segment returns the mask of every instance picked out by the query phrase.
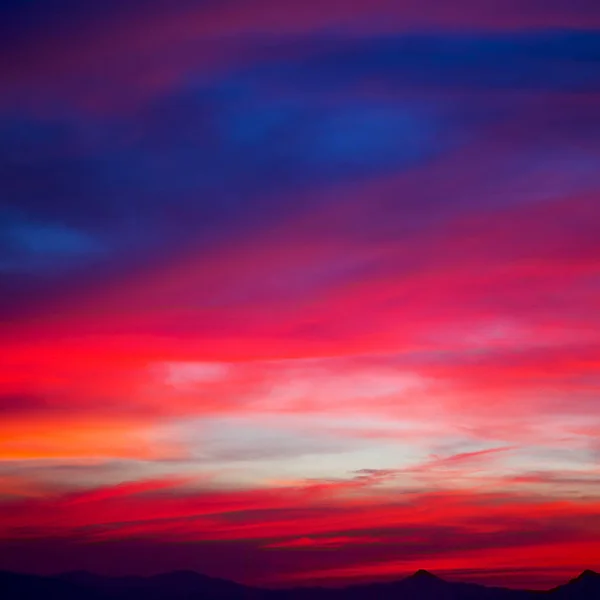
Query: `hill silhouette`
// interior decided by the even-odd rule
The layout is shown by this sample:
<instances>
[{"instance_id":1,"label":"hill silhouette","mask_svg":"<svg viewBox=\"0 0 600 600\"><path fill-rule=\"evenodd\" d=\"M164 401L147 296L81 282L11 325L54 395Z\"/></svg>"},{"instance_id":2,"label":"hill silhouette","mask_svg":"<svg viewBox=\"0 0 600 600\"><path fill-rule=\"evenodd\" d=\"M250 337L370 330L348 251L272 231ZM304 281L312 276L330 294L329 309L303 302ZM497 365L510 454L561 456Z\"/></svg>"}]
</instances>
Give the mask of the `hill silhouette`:
<instances>
[{"instance_id":1,"label":"hill silhouette","mask_svg":"<svg viewBox=\"0 0 600 600\"><path fill-rule=\"evenodd\" d=\"M299 588L279 590L269 590L252 587L226 580L209 577L193 571L176 571L148 577L105 577L82 571L71 572L49 577L8 572L0 572L0 599L5 600L131 600L137 598L144 600L382 600L600 600L600 574L588 569L565 584L546 591L517 590L460 582L449 582L425 570L420 570L408 577L394 582L361 584L339 589L317 588Z\"/></svg>"}]
</instances>

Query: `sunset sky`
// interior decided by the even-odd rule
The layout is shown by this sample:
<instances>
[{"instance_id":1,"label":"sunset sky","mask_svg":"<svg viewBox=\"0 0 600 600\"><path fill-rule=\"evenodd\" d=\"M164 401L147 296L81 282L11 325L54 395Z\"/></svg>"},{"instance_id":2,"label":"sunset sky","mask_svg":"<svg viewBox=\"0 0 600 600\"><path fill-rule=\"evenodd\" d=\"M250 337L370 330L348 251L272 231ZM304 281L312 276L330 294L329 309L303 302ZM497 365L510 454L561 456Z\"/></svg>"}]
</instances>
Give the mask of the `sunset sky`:
<instances>
[{"instance_id":1,"label":"sunset sky","mask_svg":"<svg viewBox=\"0 0 600 600\"><path fill-rule=\"evenodd\" d=\"M0 463L0 568L39 573L84 569L106 574L147 574L184 568L256 585L336 584L399 578L422 567L452 579L546 588L587 568L600 569L600 1L591 0L14 0L0 3Z\"/></svg>"}]
</instances>

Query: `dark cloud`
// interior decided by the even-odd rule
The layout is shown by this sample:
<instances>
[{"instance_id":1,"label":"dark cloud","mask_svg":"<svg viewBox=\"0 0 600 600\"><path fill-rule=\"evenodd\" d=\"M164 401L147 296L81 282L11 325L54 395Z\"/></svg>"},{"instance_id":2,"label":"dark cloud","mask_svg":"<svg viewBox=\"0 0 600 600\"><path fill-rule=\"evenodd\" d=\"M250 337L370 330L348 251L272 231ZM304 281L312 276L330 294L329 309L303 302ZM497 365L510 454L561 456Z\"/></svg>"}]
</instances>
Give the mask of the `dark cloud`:
<instances>
[{"instance_id":1,"label":"dark cloud","mask_svg":"<svg viewBox=\"0 0 600 600\"><path fill-rule=\"evenodd\" d=\"M443 106L444 101L403 101L390 90L387 97L368 100L356 93L362 85L380 84L415 90L425 86L462 90L527 89L554 91L595 90L600 84L597 75L600 58L600 38L595 33L571 33L488 36L414 36L360 41L304 39L301 44L308 52L306 57L251 68L210 85L181 87L162 97L149 99L135 115L102 118L70 113L42 119L25 114L6 114L0 127L3 144L0 165L6 205L17 214L4 216L5 228L38 228L54 232L53 237L80 241L78 252L95 245L122 256L138 248L161 247L180 238L199 240L214 237L225 230L256 226L294 210L296 200L282 200L282 195L377 175L417 166L468 138L473 126L473 103L461 113ZM327 89L345 89L346 96L328 100ZM485 120L502 117L484 104Z\"/></svg>"}]
</instances>

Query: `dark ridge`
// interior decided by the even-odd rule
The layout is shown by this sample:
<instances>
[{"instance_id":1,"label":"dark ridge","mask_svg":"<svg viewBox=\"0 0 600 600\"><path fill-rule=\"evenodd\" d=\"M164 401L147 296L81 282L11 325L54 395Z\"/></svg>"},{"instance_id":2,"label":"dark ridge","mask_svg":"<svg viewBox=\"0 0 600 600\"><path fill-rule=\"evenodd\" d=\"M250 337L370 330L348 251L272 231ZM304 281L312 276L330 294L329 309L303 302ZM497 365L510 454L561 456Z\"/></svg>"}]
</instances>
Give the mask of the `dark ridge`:
<instances>
[{"instance_id":1,"label":"dark ridge","mask_svg":"<svg viewBox=\"0 0 600 600\"><path fill-rule=\"evenodd\" d=\"M590 578L598 578L600 577L600 573L597 572L589 569L585 569L580 575L575 578L576 581L585 580L589 579Z\"/></svg>"},{"instance_id":2,"label":"dark ridge","mask_svg":"<svg viewBox=\"0 0 600 600\"><path fill-rule=\"evenodd\" d=\"M532 591L490 587L481 584L447 581L425 570L421 569L404 579L390 582L368 583L341 588L302 588L269 590L251 587L228 580L215 578L192 571L174 571L147 577L105 577L84 571L74 571L50 577L0 571L0 600L355 600L600 600L600 574L588 569L567 583L547 591Z\"/></svg>"},{"instance_id":3,"label":"dark ridge","mask_svg":"<svg viewBox=\"0 0 600 600\"><path fill-rule=\"evenodd\" d=\"M588 568L567 583L554 588L547 593L556 599L579 600L600 600L600 574Z\"/></svg>"}]
</instances>

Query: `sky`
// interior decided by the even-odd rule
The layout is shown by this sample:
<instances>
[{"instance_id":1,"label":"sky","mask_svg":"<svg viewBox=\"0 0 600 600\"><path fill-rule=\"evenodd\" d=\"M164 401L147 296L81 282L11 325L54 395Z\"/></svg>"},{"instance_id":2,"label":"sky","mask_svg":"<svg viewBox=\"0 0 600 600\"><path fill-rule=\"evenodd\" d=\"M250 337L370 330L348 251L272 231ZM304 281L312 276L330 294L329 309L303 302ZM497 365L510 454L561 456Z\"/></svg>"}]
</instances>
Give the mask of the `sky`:
<instances>
[{"instance_id":1,"label":"sky","mask_svg":"<svg viewBox=\"0 0 600 600\"><path fill-rule=\"evenodd\" d=\"M0 498L0 568L46 574L78 569L119 576L187 569L261 586L332 585L399 578L423 567L450 579L544 588L600 564L600 7L598 0L278 0L102 0L13 0L0 2Z\"/></svg>"}]
</instances>

